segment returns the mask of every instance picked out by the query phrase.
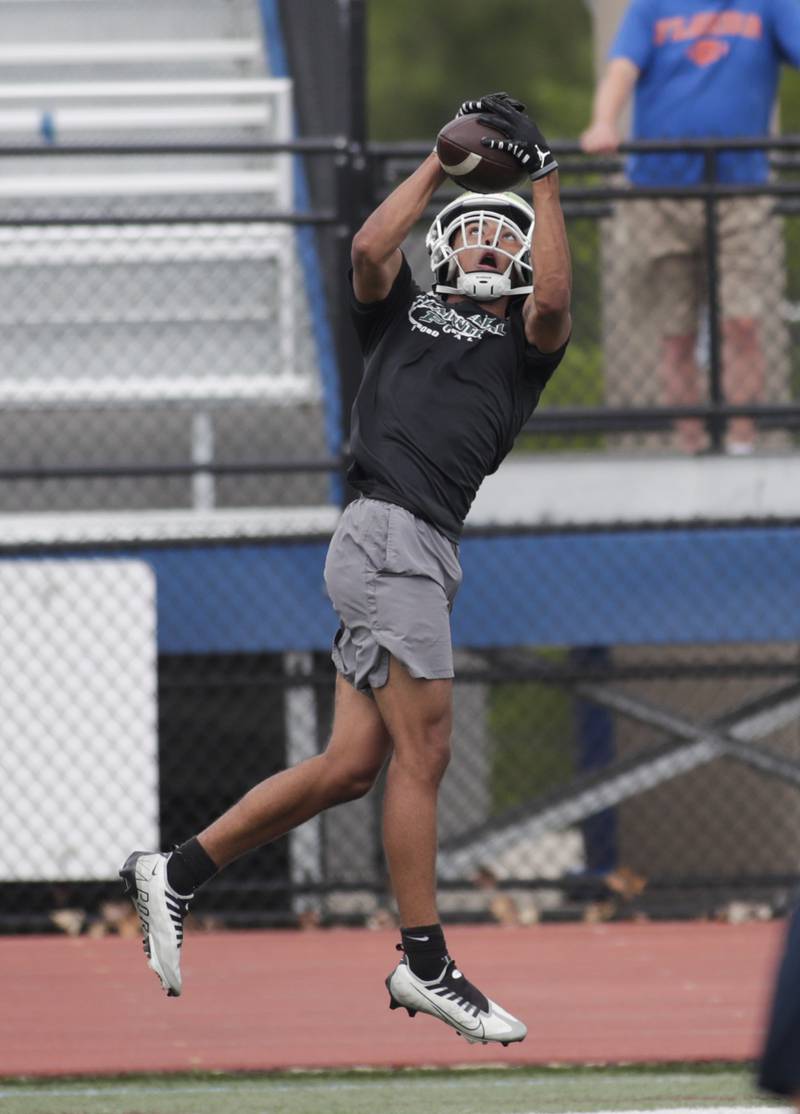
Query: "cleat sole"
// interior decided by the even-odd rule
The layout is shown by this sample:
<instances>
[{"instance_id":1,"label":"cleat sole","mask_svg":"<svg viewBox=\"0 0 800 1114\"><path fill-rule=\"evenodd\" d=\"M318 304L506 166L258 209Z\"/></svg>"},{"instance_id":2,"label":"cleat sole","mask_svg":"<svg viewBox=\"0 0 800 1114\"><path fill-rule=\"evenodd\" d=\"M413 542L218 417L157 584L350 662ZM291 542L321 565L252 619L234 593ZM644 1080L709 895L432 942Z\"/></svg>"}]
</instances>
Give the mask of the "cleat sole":
<instances>
[{"instance_id":1,"label":"cleat sole","mask_svg":"<svg viewBox=\"0 0 800 1114\"><path fill-rule=\"evenodd\" d=\"M405 1008L410 1018L416 1017L417 1010L407 1006L404 1006L393 997L390 991L390 1001L389 1006L390 1010L395 1010L399 1008Z\"/></svg>"}]
</instances>

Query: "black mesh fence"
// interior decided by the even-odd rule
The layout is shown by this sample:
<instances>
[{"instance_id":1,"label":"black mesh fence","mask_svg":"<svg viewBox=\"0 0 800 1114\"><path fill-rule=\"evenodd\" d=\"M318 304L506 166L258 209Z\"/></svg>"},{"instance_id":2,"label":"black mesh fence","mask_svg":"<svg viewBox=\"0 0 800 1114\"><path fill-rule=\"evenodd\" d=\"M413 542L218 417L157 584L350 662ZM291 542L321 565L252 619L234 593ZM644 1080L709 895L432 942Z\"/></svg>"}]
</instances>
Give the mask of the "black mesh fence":
<instances>
[{"instance_id":1,"label":"black mesh fence","mask_svg":"<svg viewBox=\"0 0 800 1114\"><path fill-rule=\"evenodd\" d=\"M0 197L0 757L7 794L0 843L0 924L6 931L133 932L115 873L132 847L169 847L195 833L258 781L325 748L332 718L334 676L327 649L336 623L321 580L326 546L342 505L343 425L355 366L344 310L322 296L319 257L347 259L349 192L359 167L332 141L313 157L337 162L338 192L325 211L282 205L266 187L290 156L274 149L238 152L236 191L159 194L74 195L47 189ZM452 616L457 662L454 757L441 794L441 907L445 918L528 923L544 918L650 916L768 916L781 907L800 874L800 526L796 506L798 203L791 145L783 145L769 187L731 197L711 188L681 199L631 196L615 164L588 163L565 150L562 179L574 269L574 335L566 358L509 460L478 496L460 549L465 578ZM203 926L385 922L394 916L380 843L381 783L365 798L330 811L224 871L198 895L193 916ZM374 200L409 166L409 151L374 149L367 170ZM72 154L75 174L146 172L139 154ZM421 227L407 248L419 284L429 283ZM211 177L232 154L208 149L185 156ZM64 166L56 155L34 172L53 181ZM692 286L676 262L689 249Z\"/></svg>"}]
</instances>

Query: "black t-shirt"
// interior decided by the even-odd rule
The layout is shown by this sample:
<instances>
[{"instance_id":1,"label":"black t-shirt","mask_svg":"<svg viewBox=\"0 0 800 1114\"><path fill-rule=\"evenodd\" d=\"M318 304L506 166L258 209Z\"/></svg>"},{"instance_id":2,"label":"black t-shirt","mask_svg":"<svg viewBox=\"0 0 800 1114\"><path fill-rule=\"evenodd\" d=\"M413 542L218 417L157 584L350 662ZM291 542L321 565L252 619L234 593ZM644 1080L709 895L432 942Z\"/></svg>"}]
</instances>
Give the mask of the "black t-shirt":
<instances>
[{"instance_id":1,"label":"black t-shirt","mask_svg":"<svg viewBox=\"0 0 800 1114\"><path fill-rule=\"evenodd\" d=\"M364 375L353 407L351 429L352 462L347 480L363 494L400 505L427 520L453 540L459 538L467 512L484 477L497 470L538 401L542 390L563 356L566 346L546 355L527 342L524 333L521 299L513 299L506 319L487 313L471 299L450 305L435 294L424 292L415 284L406 258L386 299L372 303L359 303L351 291L351 311L365 360Z\"/></svg>"}]
</instances>

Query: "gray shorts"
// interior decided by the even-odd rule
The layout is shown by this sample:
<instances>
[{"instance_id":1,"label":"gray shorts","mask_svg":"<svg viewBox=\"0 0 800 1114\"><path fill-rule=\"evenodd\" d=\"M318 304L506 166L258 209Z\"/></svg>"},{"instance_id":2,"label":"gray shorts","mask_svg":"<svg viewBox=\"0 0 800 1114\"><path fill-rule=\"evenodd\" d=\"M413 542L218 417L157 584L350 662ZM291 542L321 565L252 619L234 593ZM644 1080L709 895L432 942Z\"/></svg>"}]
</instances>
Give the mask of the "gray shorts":
<instances>
[{"instance_id":1,"label":"gray shorts","mask_svg":"<svg viewBox=\"0 0 800 1114\"><path fill-rule=\"evenodd\" d=\"M327 591L342 622L331 651L336 670L358 690L365 691L386 685L390 653L415 677L430 679L452 678L454 674L449 614L462 577L457 546L425 521L398 505L361 497L345 509L330 544L324 568Z\"/></svg>"}]
</instances>

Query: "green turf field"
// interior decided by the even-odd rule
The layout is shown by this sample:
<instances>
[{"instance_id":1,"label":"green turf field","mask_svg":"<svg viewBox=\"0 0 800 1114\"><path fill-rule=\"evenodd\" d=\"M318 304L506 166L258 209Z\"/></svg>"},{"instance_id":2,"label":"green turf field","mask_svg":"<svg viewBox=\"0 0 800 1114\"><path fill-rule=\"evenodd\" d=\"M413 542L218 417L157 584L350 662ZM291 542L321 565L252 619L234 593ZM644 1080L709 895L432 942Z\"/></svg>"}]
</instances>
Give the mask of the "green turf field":
<instances>
[{"instance_id":1,"label":"green turf field","mask_svg":"<svg viewBox=\"0 0 800 1114\"><path fill-rule=\"evenodd\" d=\"M167 1076L87 1081L0 1081L0 1110L5 1114L565 1114L569 1112L664 1111L718 1108L736 1114L766 1103L753 1089L752 1071L744 1067L720 1066L687 1068L527 1069L321 1073L305 1073L258 1076Z\"/></svg>"}]
</instances>

